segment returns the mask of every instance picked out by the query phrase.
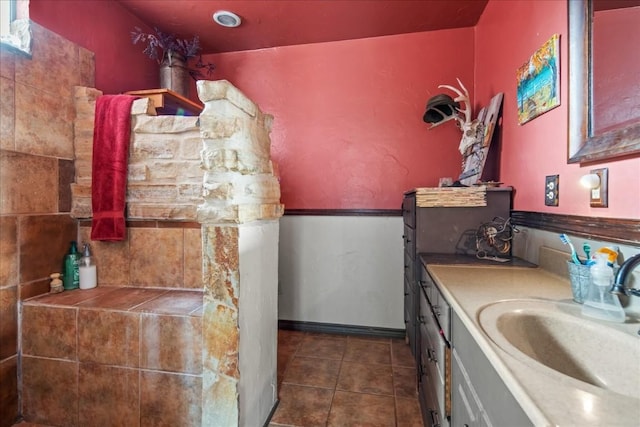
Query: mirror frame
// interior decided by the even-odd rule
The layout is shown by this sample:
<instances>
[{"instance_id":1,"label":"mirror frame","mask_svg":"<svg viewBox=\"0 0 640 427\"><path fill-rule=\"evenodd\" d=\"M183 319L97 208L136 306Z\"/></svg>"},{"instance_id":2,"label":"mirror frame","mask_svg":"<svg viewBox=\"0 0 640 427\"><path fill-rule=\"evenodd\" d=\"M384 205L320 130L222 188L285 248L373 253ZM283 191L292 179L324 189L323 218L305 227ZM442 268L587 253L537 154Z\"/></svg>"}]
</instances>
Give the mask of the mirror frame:
<instances>
[{"instance_id":1,"label":"mirror frame","mask_svg":"<svg viewBox=\"0 0 640 427\"><path fill-rule=\"evenodd\" d=\"M594 136L592 130L593 115L592 108L592 69L591 44L592 16L593 6L591 0L568 0L568 30L569 62L568 87L569 95L568 152L568 163L586 163L606 160L640 154L640 122Z\"/></svg>"}]
</instances>

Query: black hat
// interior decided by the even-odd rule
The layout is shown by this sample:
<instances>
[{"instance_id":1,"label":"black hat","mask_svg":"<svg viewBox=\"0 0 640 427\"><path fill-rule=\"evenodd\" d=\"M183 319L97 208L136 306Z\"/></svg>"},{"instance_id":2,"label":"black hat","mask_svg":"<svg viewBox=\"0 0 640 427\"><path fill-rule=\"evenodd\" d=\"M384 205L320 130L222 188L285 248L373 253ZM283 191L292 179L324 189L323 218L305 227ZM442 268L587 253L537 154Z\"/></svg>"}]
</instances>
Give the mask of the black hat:
<instances>
[{"instance_id":1,"label":"black hat","mask_svg":"<svg viewBox=\"0 0 640 427\"><path fill-rule=\"evenodd\" d=\"M454 101L449 95L444 94L440 94L433 97L428 100L425 113L422 120L427 123L438 123L456 114L459 107L459 103Z\"/></svg>"}]
</instances>

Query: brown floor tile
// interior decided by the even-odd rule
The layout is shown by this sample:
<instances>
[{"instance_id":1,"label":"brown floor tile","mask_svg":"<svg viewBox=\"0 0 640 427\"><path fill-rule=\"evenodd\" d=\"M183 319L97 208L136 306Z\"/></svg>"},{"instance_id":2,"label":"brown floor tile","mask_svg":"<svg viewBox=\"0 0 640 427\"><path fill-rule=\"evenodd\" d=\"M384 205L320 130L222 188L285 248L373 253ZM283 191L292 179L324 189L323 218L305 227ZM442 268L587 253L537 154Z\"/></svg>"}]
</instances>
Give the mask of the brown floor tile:
<instances>
[{"instance_id":1,"label":"brown floor tile","mask_svg":"<svg viewBox=\"0 0 640 427\"><path fill-rule=\"evenodd\" d=\"M305 337L299 345L296 355L306 357L312 357L341 360L343 357L346 345L346 339L337 339L326 336L314 336L310 335Z\"/></svg>"},{"instance_id":2,"label":"brown floor tile","mask_svg":"<svg viewBox=\"0 0 640 427\"><path fill-rule=\"evenodd\" d=\"M395 427L396 423L395 417L394 398L390 396L374 395L340 391L336 391L333 400L327 426L332 427L358 426L377 427Z\"/></svg>"},{"instance_id":3,"label":"brown floor tile","mask_svg":"<svg viewBox=\"0 0 640 427\"><path fill-rule=\"evenodd\" d=\"M353 361L361 363L368 363L385 364L389 365L391 363L390 354L390 344L386 343L381 343L357 340L348 340L344 357L344 361Z\"/></svg>"},{"instance_id":4,"label":"brown floor tile","mask_svg":"<svg viewBox=\"0 0 640 427\"><path fill-rule=\"evenodd\" d=\"M396 407L397 427L423 427L423 421L421 415L419 403L417 399L396 398Z\"/></svg>"},{"instance_id":5,"label":"brown floor tile","mask_svg":"<svg viewBox=\"0 0 640 427\"><path fill-rule=\"evenodd\" d=\"M389 344L392 340L389 338L383 337L367 336L364 335L360 336L347 336L347 340L350 341L365 341L381 343L385 343Z\"/></svg>"},{"instance_id":6,"label":"brown floor tile","mask_svg":"<svg viewBox=\"0 0 640 427\"><path fill-rule=\"evenodd\" d=\"M398 367L394 366L393 371L394 393L396 397L409 398L413 398L417 397L417 389L416 378L417 374L415 368Z\"/></svg>"},{"instance_id":7,"label":"brown floor tile","mask_svg":"<svg viewBox=\"0 0 640 427\"><path fill-rule=\"evenodd\" d=\"M334 389L337 381L340 368L340 361L332 359L324 359L301 357L294 357L289 363L284 374L284 383Z\"/></svg>"},{"instance_id":8,"label":"brown floor tile","mask_svg":"<svg viewBox=\"0 0 640 427\"><path fill-rule=\"evenodd\" d=\"M326 426L327 419L331 405L333 395L333 391L328 389L307 387L288 384L283 384L280 393L280 402L271 422L276 425L308 427L322 427Z\"/></svg>"},{"instance_id":9,"label":"brown floor tile","mask_svg":"<svg viewBox=\"0 0 640 427\"><path fill-rule=\"evenodd\" d=\"M393 380L391 366L378 364L363 364L343 361L336 389L339 390L375 394L393 395Z\"/></svg>"},{"instance_id":10,"label":"brown floor tile","mask_svg":"<svg viewBox=\"0 0 640 427\"><path fill-rule=\"evenodd\" d=\"M288 330L284 330L280 329L278 332L278 346L284 345L291 346L297 346L306 336L304 332Z\"/></svg>"},{"instance_id":11,"label":"brown floor tile","mask_svg":"<svg viewBox=\"0 0 640 427\"><path fill-rule=\"evenodd\" d=\"M411 367L415 367L415 361L411 352L409 345L403 340L392 340L391 345L391 351L392 365L397 366Z\"/></svg>"}]
</instances>

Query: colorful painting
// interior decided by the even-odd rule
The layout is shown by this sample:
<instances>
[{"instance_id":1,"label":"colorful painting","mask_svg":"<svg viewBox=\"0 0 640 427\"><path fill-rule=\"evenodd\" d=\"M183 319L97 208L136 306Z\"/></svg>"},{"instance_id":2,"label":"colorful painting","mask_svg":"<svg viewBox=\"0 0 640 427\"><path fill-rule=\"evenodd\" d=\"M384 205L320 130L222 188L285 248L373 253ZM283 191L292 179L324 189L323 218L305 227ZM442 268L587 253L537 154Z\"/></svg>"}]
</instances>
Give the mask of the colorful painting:
<instances>
[{"instance_id":1,"label":"colorful painting","mask_svg":"<svg viewBox=\"0 0 640 427\"><path fill-rule=\"evenodd\" d=\"M559 46L559 35L555 34L538 49L530 59L517 70L517 92L518 120L521 125L560 105Z\"/></svg>"}]
</instances>

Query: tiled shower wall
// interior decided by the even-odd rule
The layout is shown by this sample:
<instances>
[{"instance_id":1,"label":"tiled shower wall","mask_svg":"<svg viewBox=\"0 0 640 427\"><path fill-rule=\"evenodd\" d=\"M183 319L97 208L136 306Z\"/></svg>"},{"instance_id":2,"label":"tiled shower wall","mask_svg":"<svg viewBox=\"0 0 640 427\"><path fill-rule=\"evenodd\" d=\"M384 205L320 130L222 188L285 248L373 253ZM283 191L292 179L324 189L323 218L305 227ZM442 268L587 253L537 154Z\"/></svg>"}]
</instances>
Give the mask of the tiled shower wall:
<instances>
[{"instance_id":1,"label":"tiled shower wall","mask_svg":"<svg viewBox=\"0 0 640 427\"><path fill-rule=\"evenodd\" d=\"M32 59L0 48L0 325L0 427L11 426L19 410L17 376L18 328L17 313L18 301L49 291L49 273L60 271L63 256L67 249L70 241L77 238L77 222L69 216L71 204L70 184L74 177L73 154L73 88L78 85L94 86L94 58L92 53L32 22L33 42Z\"/></svg>"},{"instance_id":2,"label":"tiled shower wall","mask_svg":"<svg viewBox=\"0 0 640 427\"><path fill-rule=\"evenodd\" d=\"M91 220L81 220L80 225L80 243L89 242L97 264L98 284L109 286L128 286L137 287L202 289L202 252L201 225L196 222L145 221L127 221L127 239L121 242L106 242L90 241Z\"/></svg>"}]
</instances>

